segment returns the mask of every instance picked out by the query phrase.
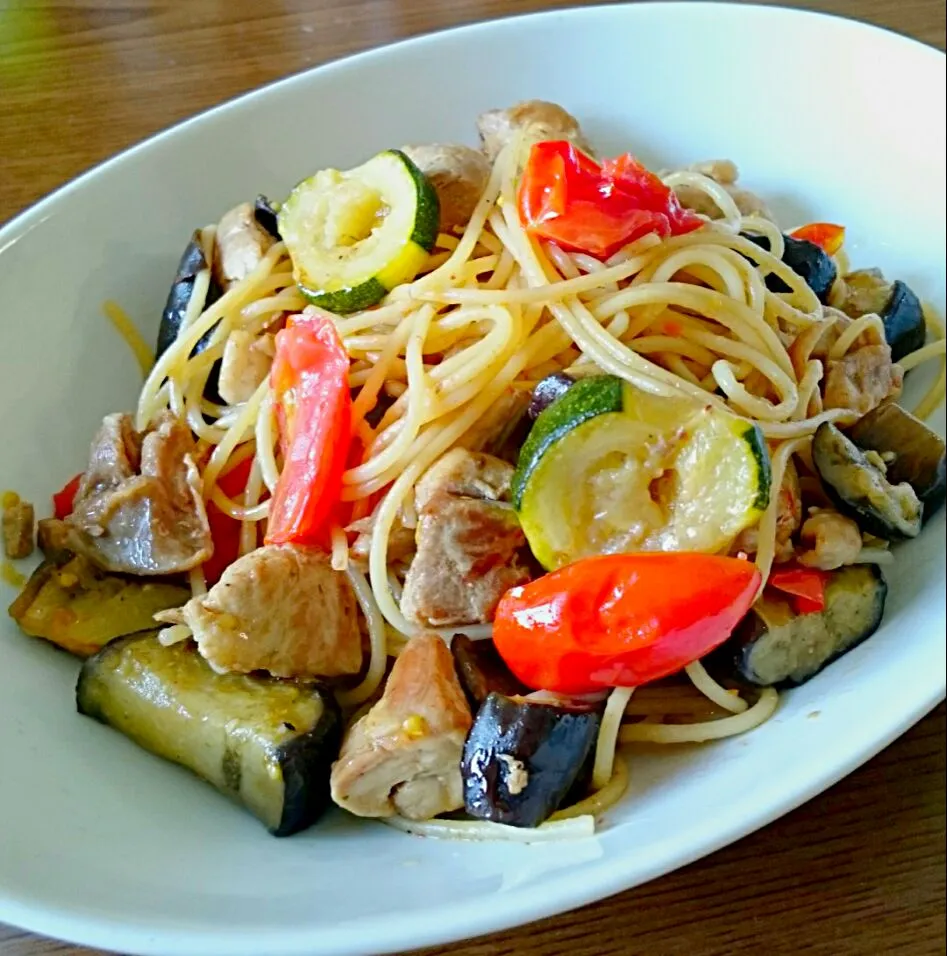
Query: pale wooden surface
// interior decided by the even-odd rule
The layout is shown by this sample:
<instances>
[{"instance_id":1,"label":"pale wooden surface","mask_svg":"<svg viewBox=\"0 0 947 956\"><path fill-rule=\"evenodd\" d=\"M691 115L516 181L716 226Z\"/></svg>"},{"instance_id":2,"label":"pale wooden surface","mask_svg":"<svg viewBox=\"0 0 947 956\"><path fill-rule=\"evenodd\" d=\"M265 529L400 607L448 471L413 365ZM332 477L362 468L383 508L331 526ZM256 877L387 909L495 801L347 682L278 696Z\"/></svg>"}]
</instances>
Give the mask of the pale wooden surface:
<instances>
[{"instance_id":1,"label":"pale wooden surface","mask_svg":"<svg viewBox=\"0 0 947 956\"><path fill-rule=\"evenodd\" d=\"M945 954L945 710L943 705L879 757L828 792L765 830L684 870L597 905L510 933L425 952L424 956L615 956L621 954L716 956L735 954ZM0 222L83 170L168 125L261 84L339 56L413 34L495 16L570 4L537 0L59 0L0 0ZM945 40L944 0L816 0L803 5L891 27L943 49ZM93 951L41 939L0 925L1 956L91 955Z\"/></svg>"}]
</instances>

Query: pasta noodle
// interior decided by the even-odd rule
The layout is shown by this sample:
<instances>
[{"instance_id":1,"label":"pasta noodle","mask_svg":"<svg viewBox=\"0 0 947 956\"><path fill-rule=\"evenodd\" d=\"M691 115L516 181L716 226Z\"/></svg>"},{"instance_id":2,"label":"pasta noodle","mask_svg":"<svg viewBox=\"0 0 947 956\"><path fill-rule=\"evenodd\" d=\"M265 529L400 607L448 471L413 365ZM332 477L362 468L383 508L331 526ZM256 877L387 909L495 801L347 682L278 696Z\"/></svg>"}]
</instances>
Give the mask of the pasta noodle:
<instances>
[{"instance_id":1,"label":"pasta noodle","mask_svg":"<svg viewBox=\"0 0 947 956\"><path fill-rule=\"evenodd\" d=\"M396 522L415 528L414 489L420 477L446 451L464 442L505 392L529 390L549 372L567 370L576 377L608 371L651 395L693 399L754 421L769 444L773 490L779 490L794 457L807 466L812 435L822 422L853 420L846 409L823 408L820 386L828 367L866 340L885 341L879 316L869 314L846 325L825 354L815 349L839 317L826 310L808 285L782 261L784 237L776 225L757 216L743 216L726 187L694 171L672 173L665 184L698 190L717 206L723 217L694 232L663 240L652 234L636 240L604 262L530 237L517 217L514 187L518 150L515 141L496 159L487 185L462 235L441 235L424 271L412 282L396 287L379 306L334 319L351 358L352 428L364 452L344 473L342 499L351 504L354 523L371 517L367 555L356 560L349 549L353 528L331 527L331 567L347 575L367 623L372 656L361 684L339 696L346 709L361 707L377 692L391 657L419 630L402 614L400 570L389 562L389 543ZM140 429L168 410L189 422L204 451L203 496L240 523L240 554L256 548L281 468L273 395L266 379L242 404L221 405L204 398L206 382L233 329L258 333L305 308L285 245L277 241L248 276L204 309L210 278L209 268L197 275L177 340L155 361L127 318L112 302L105 308L147 374L136 412ZM716 682L698 661L686 667L686 677L701 697L632 696L633 688L615 688L607 700L596 747L592 795L531 831L472 821L389 819L388 824L421 835L529 841L585 836L594 830L594 817L620 797L627 785L627 767L615 752L617 743L695 743L745 732L766 720L778 706L777 692L764 688L754 705ZM944 329L928 311L929 343L901 360L904 371L937 358L939 375L915 411L924 418L943 400L947 375ZM773 493L759 523L754 559L765 583L775 559L779 494ZM249 459L252 463L242 501L226 495L218 483L234 466ZM674 715L701 718L708 708L728 716L684 724L655 722ZM455 630L476 638L490 638L491 625L440 630L448 642ZM891 557L885 548L865 546L857 561L882 563ZM201 236L207 263L212 261L215 230L209 226ZM167 643L187 638L188 629L176 624L161 633ZM190 577L195 595L207 589L199 571ZM745 237L746 231L767 238L769 251ZM789 291L773 292L766 284L771 275ZM836 258L842 275L848 260L843 250ZM379 418L370 417L384 397Z\"/></svg>"}]
</instances>

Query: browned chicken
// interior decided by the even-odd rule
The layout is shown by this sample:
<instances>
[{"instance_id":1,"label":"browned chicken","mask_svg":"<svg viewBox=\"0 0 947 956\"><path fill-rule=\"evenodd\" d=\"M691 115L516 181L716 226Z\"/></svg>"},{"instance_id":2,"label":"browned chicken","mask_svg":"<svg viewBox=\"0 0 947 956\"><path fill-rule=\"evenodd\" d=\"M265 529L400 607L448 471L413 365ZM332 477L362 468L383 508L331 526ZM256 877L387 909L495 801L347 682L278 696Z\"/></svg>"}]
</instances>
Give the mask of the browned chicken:
<instances>
[{"instance_id":1,"label":"browned chicken","mask_svg":"<svg viewBox=\"0 0 947 956\"><path fill-rule=\"evenodd\" d=\"M218 390L224 401L232 405L248 401L269 374L275 352L275 336L267 333L256 336L243 329L234 329L229 333L221 361Z\"/></svg>"},{"instance_id":2,"label":"browned chicken","mask_svg":"<svg viewBox=\"0 0 947 956\"><path fill-rule=\"evenodd\" d=\"M398 513L388 536L387 559L389 565L394 565L411 560L415 552L415 531L404 524L402 516ZM345 529L358 535L348 551L351 558L362 567L367 567L371 545L373 528L375 524L375 513L352 523Z\"/></svg>"},{"instance_id":3,"label":"browned chicken","mask_svg":"<svg viewBox=\"0 0 947 956\"><path fill-rule=\"evenodd\" d=\"M862 416L888 400L898 398L903 382L903 373L900 366L892 362L890 348L886 343L861 347L844 356L841 360L828 362L823 387L823 404L826 409L839 408L852 410Z\"/></svg>"},{"instance_id":4,"label":"browned chicken","mask_svg":"<svg viewBox=\"0 0 947 956\"><path fill-rule=\"evenodd\" d=\"M247 673L259 670L284 678L336 677L356 674L362 666L363 652L356 597L346 576L331 569L328 557L320 551L292 546L265 546L249 553L230 565L207 594L192 598L184 607L155 615L163 623L183 623L190 628L201 654L217 671Z\"/></svg>"},{"instance_id":5,"label":"browned chicken","mask_svg":"<svg viewBox=\"0 0 947 956\"><path fill-rule=\"evenodd\" d=\"M403 152L416 164L432 185L437 193L440 205L439 231L446 232L466 226L487 184L491 167L482 152L463 145L446 144L428 144L403 147Z\"/></svg>"},{"instance_id":6,"label":"browned chicken","mask_svg":"<svg viewBox=\"0 0 947 956\"><path fill-rule=\"evenodd\" d=\"M416 534L417 552L406 577L401 603L402 612L411 623L435 627L489 622L504 591L529 580L529 573L519 559L526 540L509 500L513 467L497 458L456 448L437 461L419 481L415 493L418 524Z\"/></svg>"},{"instance_id":7,"label":"browned chicken","mask_svg":"<svg viewBox=\"0 0 947 956\"><path fill-rule=\"evenodd\" d=\"M775 559L777 563L787 561L793 556L792 535L799 529L802 517L802 502L800 484L797 470L790 459L785 470L777 501L777 511L775 541ZM748 554L755 554L758 547L758 527L753 527L745 530L738 536L731 549L732 554L742 551Z\"/></svg>"},{"instance_id":8,"label":"browned chicken","mask_svg":"<svg viewBox=\"0 0 947 956\"><path fill-rule=\"evenodd\" d=\"M760 197L753 193L737 186L739 174L737 166L730 160L711 160L693 164L687 170L706 176L721 185L732 198L741 214L745 216L757 216L774 222L773 214ZM683 206L711 219L721 218L722 213L710 197L700 190L690 186L679 186L674 190Z\"/></svg>"},{"instance_id":9,"label":"browned chicken","mask_svg":"<svg viewBox=\"0 0 947 956\"><path fill-rule=\"evenodd\" d=\"M809 517L803 525L800 537L802 545L808 549L798 556L799 564L809 567L825 570L833 570L856 561L862 547L862 536L856 523L850 519L831 510L821 510Z\"/></svg>"},{"instance_id":10,"label":"browned chicken","mask_svg":"<svg viewBox=\"0 0 947 956\"><path fill-rule=\"evenodd\" d=\"M886 281L880 269L872 268L850 273L844 276L842 288L844 293L840 306L844 313L854 319L871 313L880 314L884 309L891 295L891 284Z\"/></svg>"},{"instance_id":11,"label":"browned chicken","mask_svg":"<svg viewBox=\"0 0 947 956\"><path fill-rule=\"evenodd\" d=\"M366 817L385 817L397 814L421 821L464 806L460 765L464 741L472 723L471 712L456 675L450 651L437 634L424 634L410 640L394 663L381 699L345 733L339 758L331 771L331 792L334 802L356 815Z\"/></svg>"},{"instance_id":12,"label":"browned chicken","mask_svg":"<svg viewBox=\"0 0 947 956\"><path fill-rule=\"evenodd\" d=\"M578 121L562 107L554 103L538 100L529 100L504 109L493 109L479 115L477 123L483 150L489 160L493 161L515 132L522 131L524 144L553 140L568 140L585 153L592 156L592 151L581 130Z\"/></svg>"},{"instance_id":13,"label":"browned chicken","mask_svg":"<svg viewBox=\"0 0 947 956\"><path fill-rule=\"evenodd\" d=\"M213 267L214 277L224 291L250 275L276 240L256 222L252 203L242 203L226 213L220 220L216 232Z\"/></svg>"},{"instance_id":14,"label":"browned chicken","mask_svg":"<svg viewBox=\"0 0 947 956\"><path fill-rule=\"evenodd\" d=\"M107 415L92 445L89 464L78 487L73 513L68 519L70 547L108 571L142 575L167 575L186 571L203 563L212 553L212 541L201 493L201 479L195 460L195 444L189 428L168 413L143 433L138 433L127 414Z\"/></svg>"},{"instance_id":15,"label":"browned chicken","mask_svg":"<svg viewBox=\"0 0 947 956\"><path fill-rule=\"evenodd\" d=\"M38 547L49 562L60 563L70 558L72 554L69 548L70 529L65 521L53 517L41 519L37 522L36 537Z\"/></svg>"},{"instance_id":16,"label":"browned chicken","mask_svg":"<svg viewBox=\"0 0 947 956\"><path fill-rule=\"evenodd\" d=\"M32 503L14 497L4 503L2 514L2 533L4 552L7 558L14 560L26 558L34 551L34 511Z\"/></svg>"}]
</instances>

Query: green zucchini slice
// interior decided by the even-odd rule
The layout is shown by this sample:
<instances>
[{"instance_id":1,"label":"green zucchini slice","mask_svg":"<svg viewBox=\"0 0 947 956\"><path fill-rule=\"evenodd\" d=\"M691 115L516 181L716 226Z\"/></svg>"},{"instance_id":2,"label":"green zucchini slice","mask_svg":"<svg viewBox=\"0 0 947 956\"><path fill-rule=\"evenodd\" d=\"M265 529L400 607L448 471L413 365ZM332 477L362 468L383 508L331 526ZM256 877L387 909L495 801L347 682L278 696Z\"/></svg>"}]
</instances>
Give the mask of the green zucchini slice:
<instances>
[{"instance_id":1,"label":"green zucchini slice","mask_svg":"<svg viewBox=\"0 0 947 956\"><path fill-rule=\"evenodd\" d=\"M412 280L422 268L435 244L438 230L439 204L435 190L415 164L400 150L386 150L356 168L346 171L325 168L297 186L279 210L278 228L293 261L298 288L312 303L341 315L366 308L380 301L393 287Z\"/></svg>"},{"instance_id":2,"label":"green zucchini slice","mask_svg":"<svg viewBox=\"0 0 947 956\"><path fill-rule=\"evenodd\" d=\"M513 501L534 556L549 570L589 555L651 550L716 552L724 550L741 531L758 521L770 498L770 461L765 442L756 426L729 413L685 399L658 398L640 391L614 376L596 376L580 380L538 416L522 449L513 482Z\"/></svg>"},{"instance_id":3,"label":"green zucchini slice","mask_svg":"<svg viewBox=\"0 0 947 956\"><path fill-rule=\"evenodd\" d=\"M150 752L185 767L256 815L276 837L289 835L311 826L328 805L330 764L338 755L341 732L340 712L333 697L314 686L270 678L215 673L188 641L163 647L152 629L119 638L85 661L78 680L76 695L78 711L114 728Z\"/></svg>"}]
</instances>

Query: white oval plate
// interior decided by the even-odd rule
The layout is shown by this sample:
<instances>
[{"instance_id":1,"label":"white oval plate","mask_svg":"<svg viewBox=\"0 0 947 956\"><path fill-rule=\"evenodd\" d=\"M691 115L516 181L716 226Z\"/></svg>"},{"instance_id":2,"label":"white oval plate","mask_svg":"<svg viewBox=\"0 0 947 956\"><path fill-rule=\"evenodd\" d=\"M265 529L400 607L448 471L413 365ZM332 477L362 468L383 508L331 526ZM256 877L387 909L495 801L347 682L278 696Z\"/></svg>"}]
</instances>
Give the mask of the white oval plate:
<instances>
[{"instance_id":1,"label":"white oval plate","mask_svg":"<svg viewBox=\"0 0 947 956\"><path fill-rule=\"evenodd\" d=\"M722 156L736 158L749 185L772 199L787 225L813 217L847 223L857 264L880 265L914 285L944 313L945 75L943 55L897 36L841 20L779 9L661 3L581 9L484 24L400 44L297 76L191 120L96 169L13 221L0 234L0 483L40 503L84 463L88 441L103 413L130 406L140 381L123 344L99 314L102 299L117 298L152 338L175 263L190 230L260 191L276 196L321 165L353 165L378 149L407 142L473 140L473 120L480 110L536 96L559 101L577 114L603 152L632 149L656 166ZM539 846L472 845L423 840L337 814L304 834L281 841L198 781L74 712L75 661L0 621L0 920L73 941L129 953L239 956L380 953L456 939L547 916L651 879L743 836L823 790L893 740L945 695L945 540L943 512L915 543L898 551L885 624L878 634L786 699L776 717L753 734L703 748L642 750L631 757L631 792L592 840Z\"/></svg>"}]
</instances>

